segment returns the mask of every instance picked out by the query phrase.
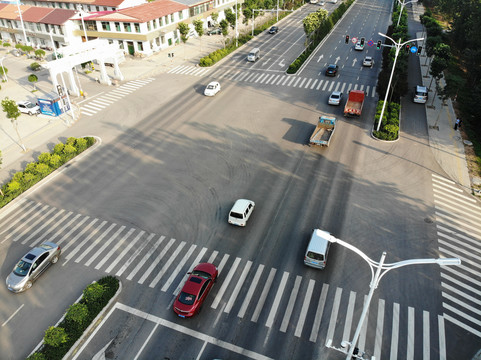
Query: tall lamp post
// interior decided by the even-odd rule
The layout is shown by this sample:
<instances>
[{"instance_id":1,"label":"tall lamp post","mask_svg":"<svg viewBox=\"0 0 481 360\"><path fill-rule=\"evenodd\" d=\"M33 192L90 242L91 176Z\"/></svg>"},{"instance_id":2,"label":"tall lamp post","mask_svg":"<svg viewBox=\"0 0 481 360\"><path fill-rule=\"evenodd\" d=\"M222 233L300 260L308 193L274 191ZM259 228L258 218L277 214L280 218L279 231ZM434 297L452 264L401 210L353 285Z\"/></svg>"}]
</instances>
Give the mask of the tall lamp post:
<instances>
[{"instance_id":1,"label":"tall lamp post","mask_svg":"<svg viewBox=\"0 0 481 360\"><path fill-rule=\"evenodd\" d=\"M2 69L2 76L5 81L8 82L8 78L6 74L5 69L3 65L3 61L5 60L6 56L6 55L1 58L0 59L0 65Z\"/></svg>"},{"instance_id":2,"label":"tall lamp post","mask_svg":"<svg viewBox=\"0 0 481 360\"><path fill-rule=\"evenodd\" d=\"M378 286L381 279L388 271L410 265L428 264L449 265L461 265L461 260L457 258L417 259L406 260L389 264L384 263L386 252L383 252L380 261L376 262L371 259L364 253L354 246L335 237L331 236L329 240L330 242L339 244L351 250L362 257L369 265L371 273L370 291L364 305L359 322L352 340L349 344L349 349L347 353L346 360L351 360L353 356L357 358L363 358L357 355L353 355L365 318L367 314L374 291ZM331 342L329 338L328 341L327 346L331 347L330 344ZM337 350L343 350L335 348Z\"/></svg>"},{"instance_id":3,"label":"tall lamp post","mask_svg":"<svg viewBox=\"0 0 481 360\"><path fill-rule=\"evenodd\" d=\"M403 43L400 43L401 39L400 37L399 42L394 41L392 38L384 34L380 33L378 33L379 35L387 38L391 40L396 48L394 64L393 65L388 84L383 105L378 124L376 131L379 131L386 105L389 91L391 84L398 56L401 48L406 44L410 42L419 41L425 40L423 39L425 38L420 38L409 40Z\"/></svg>"},{"instance_id":4,"label":"tall lamp post","mask_svg":"<svg viewBox=\"0 0 481 360\"><path fill-rule=\"evenodd\" d=\"M17 0L17 6L19 15L22 28L25 42L25 45L29 45L29 43L27 39L25 28L23 20L22 13L20 7L20 0Z\"/></svg>"},{"instance_id":5,"label":"tall lamp post","mask_svg":"<svg viewBox=\"0 0 481 360\"><path fill-rule=\"evenodd\" d=\"M418 1L419 0L414 0L406 2L398 0L398 1L401 6L401 11L400 11L397 23L397 26L399 26L400 19L403 12L404 6L410 3L414 3Z\"/></svg>"},{"instance_id":6,"label":"tall lamp post","mask_svg":"<svg viewBox=\"0 0 481 360\"><path fill-rule=\"evenodd\" d=\"M81 4L78 4L77 6L77 10L80 15L83 29L84 31L85 42L88 42L88 39L85 26L83 13L83 9Z\"/></svg>"}]
</instances>

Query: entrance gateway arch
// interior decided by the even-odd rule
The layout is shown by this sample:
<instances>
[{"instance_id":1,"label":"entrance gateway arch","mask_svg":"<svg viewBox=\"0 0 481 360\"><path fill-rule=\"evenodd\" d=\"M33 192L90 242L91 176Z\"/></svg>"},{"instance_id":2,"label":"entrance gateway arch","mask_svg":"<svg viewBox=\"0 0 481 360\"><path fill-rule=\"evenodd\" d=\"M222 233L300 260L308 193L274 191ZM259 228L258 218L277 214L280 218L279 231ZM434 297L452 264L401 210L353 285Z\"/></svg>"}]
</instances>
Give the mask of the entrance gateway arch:
<instances>
[{"instance_id":1,"label":"entrance gateway arch","mask_svg":"<svg viewBox=\"0 0 481 360\"><path fill-rule=\"evenodd\" d=\"M100 83L107 85L111 85L112 83L106 71L105 63L113 64L114 70L114 79L123 80L124 78L119 68L119 64L125 60L123 50L119 49L117 45L109 44L107 40L101 39L97 39L85 42L80 44L72 45L60 48L56 53L61 53L64 57L51 61L44 65L49 71L53 86L54 91L57 92L58 80L58 75L65 72L68 76L66 83L68 90L72 95L80 96L80 92L75 81L73 70L74 67L87 62L97 61L100 71Z\"/></svg>"}]
</instances>

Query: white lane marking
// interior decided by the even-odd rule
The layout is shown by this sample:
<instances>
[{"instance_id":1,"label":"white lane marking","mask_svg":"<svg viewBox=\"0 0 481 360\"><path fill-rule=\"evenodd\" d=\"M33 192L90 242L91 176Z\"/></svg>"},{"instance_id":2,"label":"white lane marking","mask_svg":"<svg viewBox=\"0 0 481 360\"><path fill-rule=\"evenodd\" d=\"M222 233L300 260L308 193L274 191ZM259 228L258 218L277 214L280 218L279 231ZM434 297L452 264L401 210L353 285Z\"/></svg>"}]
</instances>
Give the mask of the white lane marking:
<instances>
[{"instance_id":1,"label":"white lane marking","mask_svg":"<svg viewBox=\"0 0 481 360\"><path fill-rule=\"evenodd\" d=\"M77 215L72 218L74 219L72 219L60 229L57 232L57 233L50 238L49 237L49 241L53 242L54 239L60 235L63 231L64 230L78 219L78 218L82 215L78 214ZM70 213L66 215L72 214L72 212L68 212ZM63 222L63 219L62 220Z\"/></svg>"},{"instance_id":2,"label":"white lane marking","mask_svg":"<svg viewBox=\"0 0 481 360\"><path fill-rule=\"evenodd\" d=\"M266 300L267 296L268 293L272 284L272 282L277 270L275 268L271 268L268 278L265 283L264 286L263 290L259 298L257 305L251 318L251 321L256 323L259 317L261 311Z\"/></svg>"},{"instance_id":3,"label":"white lane marking","mask_svg":"<svg viewBox=\"0 0 481 360\"><path fill-rule=\"evenodd\" d=\"M326 80L322 89L322 91L325 91L326 88L329 83L329 82L330 81Z\"/></svg>"},{"instance_id":4,"label":"white lane marking","mask_svg":"<svg viewBox=\"0 0 481 360\"><path fill-rule=\"evenodd\" d=\"M180 245L176 248L173 254L171 255L162 268L157 274L156 276L149 285L149 287L154 288L163 276L172 263L176 260L176 258L187 242L183 241L182 241Z\"/></svg>"},{"instance_id":5,"label":"white lane marking","mask_svg":"<svg viewBox=\"0 0 481 360\"><path fill-rule=\"evenodd\" d=\"M143 284L144 282L157 265L159 263L176 240L172 238L170 240L157 257L156 256L147 270L146 270L142 276L138 281L139 284Z\"/></svg>"},{"instance_id":6,"label":"white lane marking","mask_svg":"<svg viewBox=\"0 0 481 360\"><path fill-rule=\"evenodd\" d=\"M296 80L297 82L299 78L295 77L292 77L288 84L287 85L287 86L291 86L291 84Z\"/></svg>"},{"instance_id":7,"label":"white lane marking","mask_svg":"<svg viewBox=\"0 0 481 360\"><path fill-rule=\"evenodd\" d=\"M22 304L6 321L2 324L2 328L3 327L8 324L8 323L24 306L24 304Z\"/></svg>"},{"instance_id":8,"label":"white lane marking","mask_svg":"<svg viewBox=\"0 0 481 360\"><path fill-rule=\"evenodd\" d=\"M145 231L141 231L132 241L130 241L124 249L109 266L105 271L105 272L110 273L113 269L120 261L130 250L138 241L145 233ZM130 236L130 232L121 241L122 242ZM135 229L131 229L132 232Z\"/></svg>"},{"instance_id":9,"label":"white lane marking","mask_svg":"<svg viewBox=\"0 0 481 360\"><path fill-rule=\"evenodd\" d=\"M40 222L41 222L44 217L49 215L49 214L57 209L53 208L52 208L44 214L40 216L40 218L35 220L31 223L27 224L27 222L32 219L30 218L28 219L24 225L24 229L20 232L17 235L12 241L15 242L19 240L24 234L25 233L29 231L33 228ZM38 209L38 213L41 213L47 210L50 206L48 205L44 205L39 211Z\"/></svg>"},{"instance_id":10,"label":"white lane marking","mask_svg":"<svg viewBox=\"0 0 481 360\"><path fill-rule=\"evenodd\" d=\"M318 79L314 79L314 82L312 84L310 89L312 90L315 86L318 81Z\"/></svg>"},{"instance_id":11,"label":"white lane marking","mask_svg":"<svg viewBox=\"0 0 481 360\"><path fill-rule=\"evenodd\" d=\"M407 350L406 359L409 360L413 360L414 358L414 344L415 320L414 315L415 315L413 307L408 307L408 321L407 342Z\"/></svg>"},{"instance_id":12,"label":"white lane marking","mask_svg":"<svg viewBox=\"0 0 481 360\"><path fill-rule=\"evenodd\" d=\"M423 313L423 360L430 360L430 325L429 312L424 310Z\"/></svg>"},{"instance_id":13,"label":"white lane marking","mask_svg":"<svg viewBox=\"0 0 481 360\"><path fill-rule=\"evenodd\" d=\"M333 307L332 307L328 330L326 339L328 340L333 339L335 329L337 321L337 317L339 309L341 296L343 291L342 288L337 287L333 303Z\"/></svg>"},{"instance_id":14,"label":"white lane marking","mask_svg":"<svg viewBox=\"0 0 481 360\"><path fill-rule=\"evenodd\" d=\"M445 319L458 326L475 335L479 337L481 337L481 332L478 330L473 328L451 316L447 314L443 314L444 319Z\"/></svg>"},{"instance_id":15,"label":"white lane marking","mask_svg":"<svg viewBox=\"0 0 481 360\"><path fill-rule=\"evenodd\" d=\"M245 281L247 277L247 275L252 265L252 261L247 261L246 265L240 277L237 282L235 287L223 311L229 314L236 300L241 288Z\"/></svg>"},{"instance_id":16,"label":"white lane marking","mask_svg":"<svg viewBox=\"0 0 481 360\"><path fill-rule=\"evenodd\" d=\"M100 226L96 229L86 238L72 251L67 254L66 259L67 259L62 265L64 266L83 246L86 243L95 235L97 234L97 232L101 230L103 226L107 223L107 221L103 221Z\"/></svg>"},{"instance_id":17,"label":"white lane marking","mask_svg":"<svg viewBox=\"0 0 481 360\"><path fill-rule=\"evenodd\" d=\"M86 266L90 266L95 259L112 243L125 228L127 226L121 226L114 235L111 236L101 247L97 252L93 254L93 255L85 264Z\"/></svg>"},{"instance_id":18,"label":"white lane marking","mask_svg":"<svg viewBox=\"0 0 481 360\"><path fill-rule=\"evenodd\" d=\"M379 299L378 304L378 308L377 321L375 337L374 353L374 357L377 359L381 359L381 350L383 333L384 315L385 302L383 299Z\"/></svg>"},{"instance_id":19,"label":"white lane marking","mask_svg":"<svg viewBox=\"0 0 481 360\"><path fill-rule=\"evenodd\" d=\"M165 238L165 236L160 236L160 237L156 242L148 251L137 265L131 272L127 277L127 280L131 280L147 261L150 257L156 250L158 248ZM171 241L173 240L172 238Z\"/></svg>"},{"instance_id":20,"label":"white lane marking","mask_svg":"<svg viewBox=\"0 0 481 360\"><path fill-rule=\"evenodd\" d=\"M366 316L363 324L361 330L358 342L359 346L357 347L360 349L365 349L365 346L367 334L367 328L369 316L369 309L367 309ZM366 304L367 299L367 295L365 295L364 298L363 306L367 305Z\"/></svg>"},{"instance_id":21,"label":"white lane marking","mask_svg":"<svg viewBox=\"0 0 481 360\"><path fill-rule=\"evenodd\" d=\"M289 78L290 80L290 77L286 75L284 78L284 80L282 84L282 86L284 86L288 80Z\"/></svg>"},{"instance_id":22,"label":"white lane marking","mask_svg":"<svg viewBox=\"0 0 481 360\"><path fill-rule=\"evenodd\" d=\"M90 340L94 338L96 334L114 311L118 309L150 321L192 337L243 356L246 356L255 360L274 360L263 355L238 346L226 342L200 332L161 318L156 316L131 307L117 302L100 324L94 331L88 340L84 344L73 358L75 360L81 355L83 351L89 344Z\"/></svg>"},{"instance_id":23,"label":"white lane marking","mask_svg":"<svg viewBox=\"0 0 481 360\"><path fill-rule=\"evenodd\" d=\"M461 287L466 290L472 292L476 294L481 298L481 291L477 288L468 285L462 282L461 282L454 278L448 275L443 272L441 272L441 277L450 281ZM458 272L454 272L459 276L461 276L466 280L471 282L471 278L471 277L465 275ZM474 280L472 282L478 286L478 287L481 286L481 282ZM442 281L441 283L442 287L446 285L446 283Z\"/></svg>"},{"instance_id":24,"label":"white lane marking","mask_svg":"<svg viewBox=\"0 0 481 360\"><path fill-rule=\"evenodd\" d=\"M460 198L471 202L476 203L476 200L464 195L463 196L462 190L454 187L450 187L449 190L446 186L442 186L437 184L433 182L433 188L438 188L433 190L444 195L447 195L444 193L448 193Z\"/></svg>"},{"instance_id":25,"label":"white lane marking","mask_svg":"<svg viewBox=\"0 0 481 360\"><path fill-rule=\"evenodd\" d=\"M74 233L77 229L83 225L83 223L87 221L87 220L91 217L87 216L80 221L68 232L59 240L55 242L58 245L60 245L66 240L70 237L70 235Z\"/></svg>"},{"instance_id":26,"label":"white lane marking","mask_svg":"<svg viewBox=\"0 0 481 360\"><path fill-rule=\"evenodd\" d=\"M276 295L274 296L271 308L265 325L270 328L272 327L280 302L283 297L282 295L284 291L289 275L289 272L284 272L279 286L277 290Z\"/></svg>"},{"instance_id":27,"label":"white lane marking","mask_svg":"<svg viewBox=\"0 0 481 360\"><path fill-rule=\"evenodd\" d=\"M390 360L397 360L397 355L399 348L399 306L398 302L393 304L392 315L392 319L391 340L391 354L389 357Z\"/></svg>"},{"instance_id":28,"label":"white lane marking","mask_svg":"<svg viewBox=\"0 0 481 360\"><path fill-rule=\"evenodd\" d=\"M438 239L438 244L449 247L457 253L461 253L465 255L470 257L471 260L475 260L477 261L473 264L477 264L481 259L481 256L477 256L472 252L477 251L475 247L471 246L468 244L465 245L465 247L474 249L471 251L467 250L466 251L464 247L459 247L454 244L451 243L443 240L442 239ZM457 242L462 244L462 242L458 241ZM442 233L441 236L443 236Z\"/></svg>"},{"instance_id":29,"label":"white lane marking","mask_svg":"<svg viewBox=\"0 0 481 360\"><path fill-rule=\"evenodd\" d=\"M181 272L180 271L184 265L191 256L194 251L197 247L197 245L193 244L192 244L187 252L178 263L175 269L171 272L171 276L167 279L163 286L162 285L161 291L166 292L169 287L172 283L177 275Z\"/></svg>"},{"instance_id":30,"label":"white lane marking","mask_svg":"<svg viewBox=\"0 0 481 360\"><path fill-rule=\"evenodd\" d=\"M144 342L134 358L134 360L138 360L144 349L148 343L155 332L159 325L157 322L154 327Z\"/></svg>"},{"instance_id":31,"label":"white lane marking","mask_svg":"<svg viewBox=\"0 0 481 360\"><path fill-rule=\"evenodd\" d=\"M18 229L16 225L20 222L24 222L24 219L32 212L36 210L42 204L38 203L31 208L31 209L26 212L15 221L9 223L9 226L4 232L12 228L13 228L16 230ZM9 235L6 235L4 241L10 237ZM18 226L21 227L21 226L22 225Z\"/></svg>"},{"instance_id":32,"label":"white lane marking","mask_svg":"<svg viewBox=\"0 0 481 360\"><path fill-rule=\"evenodd\" d=\"M207 248L205 247L203 247L195 259L191 264L189 268L189 272L191 268L192 269L201 262L202 257L203 257L207 250ZM178 294L181 288L187 279L189 275L190 274L186 273L178 284L178 285L174 291L173 294L176 295Z\"/></svg>"},{"instance_id":33,"label":"white lane marking","mask_svg":"<svg viewBox=\"0 0 481 360\"><path fill-rule=\"evenodd\" d=\"M99 219L95 218L86 226L74 237L66 244L62 246L62 250L64 253L66 249L67 249L73 244L86 232L90 230L90 229L98 220Z\"/></svg>"},{"instance_id":34,"label":"white lane marking","mask_svg":"<svg viewBox=\"0 0 481 360\"><path fill-rule=\"evenodd\" d=\"M288 304L284 314L284 316L279 330L282 332L286 332L289 322L295 303L298 293L302 279L302 276L297 275L296 278L293 289L292 288L291 294L289 298Z\"/></svg>"},{"instance_id":35,"label":"white lane marking","mask_svg":"<svg viewBox=\"0 0 481 360\"><path fill-rule=\"evenodd\" d=\"M446 360L446 350L445 333L444 318L442 315L438 315L438 324L439 344L439 352L440 360Z\"/></svg>"},{"instance_id":36,"label":"white lane marking","mask_svg":"<svg viewBox=\"0 0 481 360\"><path fill-rule=\"evenodd\" d=\"M342 341L349 341L351 338L350 331L351 333L353 315L354 311L356 295L356 292L351 291L349 296L348 307L346 312L346 316L344 325L344 329L342 339Z\"/></svg>"},{"instance_id":37,"label":"white lane marking","mask_svg":"<svg viewBox=\"0 0 481 360\"><path fill-rule=\"evenodd\" d=\"M436 220L444 224L449 226L456 227L464 229L468 229L471 231L470 235L474 236L479 239L481 240L481 229L475 226L472 226L468 224L458 220L450 218L448 215L442 214L440 212L436 211L435 210ZM479 233L480 235L476 234L474 233Z\"/></svg>"},{"instance_id":38,"label":"white lane marking","mask_svg":"<svg viewBox=\"0 0 481 360\"><path fill-rule=\"evenodd\" d=\"M238 317L243 318L253 295L256 287L259 281L259 279L262 273L264 268L264 264L260 264L257 269L256 273L252 281L246 296L239 311L237 315Z\"/></svg>"},{"instance_id":39,"label":"white lane marking","mask_svg":"<svg viewBox=\"0 0 481 360\"><path fill-rule=\"evenodd\" d=\"M213 304L212 302L211 308L216 309L220 302L238 266L241 260L241 258L237 257L234 262L226 277L222 280L222 285L215 298Z\"/></svg>"},{"instance_id":40,"label":"white lane marking","mask_svg":"<svg viewBox=\"0 0 481 360\"><path fill-rule=\"evenodd\" d=\"M156 235L152 232L142 244L141 244L124 264L117 272L115 275L116 276L120 277L137 257L148 244L150 244L151 239Z\"/></svg>"},{"instance_id":41,"label":"white lane marking","mask_svg":"<svg viewBox=\"0 0 481 360\"><path fill-rule=\"evenodd\" d=\"M471 319L475 319L469 315L465 315L459 307L462 307L466 309L470 312L477 315L481 315L481 310L477 307L472 306L458 299L443 291L441 292L444 298L453 302L459 306L456 308L456 312L466 318ZM469 296L469 295L464 296L470 300L474 300L474 303L480 304L481 302L481 301ZM479 320L470 320L479 325L481 325L481 321ZM448 307L452 308L451 306Z\"/></svg>"},{"instance_id":42,"label":"white lane marking","mask_svg":"<svg viewBox=\"0 0 481 360\"><path fill-rule=\"evenodd\" d=\"M51 217L45 222L44 222L42 226L36 228L36 229L37 230L32 233L20 243L25 244L35 236L46 227L50 223L57 217L62 213L65 211L63 210L60 211L58 211L55 215ZM53 210L57 210L54 208L52 208L52 210L46 213L44 216L47 216Z\"/></svg>"},{"instance_id":43,"label":"white lane marking","mask_svg":"<svg viewBox=\"0 0 481 360\"><path fill-rule=\"evenodd\" d=\"M464 216L466 215L474 218L476 222L481 216L481 212L477 206L463 202L458 200L454 201L450 199L446 198L442 198L442 200L440 200L435 197L434 200L435 204L437 204L459 212L462 212ZM469 209L465 206L472 207L472 209Z\"/></svg>"},{"instance_id":44,"label":"white lane marking","mask_svg":"<svg viewBox=\"0 0 481 360\"><path fill-rule=\"evenodd\" d=\"M329 287L329 285L324 283L322 288L320 297L317 308L311 333L309 340L315 343L317 340L318 335L321 322L322 316Z\"/></svg>"},{"instance_id":45,"label":"white lane marking","mask_svg":"<svg viewBox=\"0 0 481 360\"><path fill-rule=\"evenodd\" d=\"M305 295L304 300L299 317L297 325L295 330L295 334L293 334L297 337L301 337L302 332L306 318L311 299L315 283L314 279L310 279L308 286L308 288Z\"/></svg>"}]
</instances>

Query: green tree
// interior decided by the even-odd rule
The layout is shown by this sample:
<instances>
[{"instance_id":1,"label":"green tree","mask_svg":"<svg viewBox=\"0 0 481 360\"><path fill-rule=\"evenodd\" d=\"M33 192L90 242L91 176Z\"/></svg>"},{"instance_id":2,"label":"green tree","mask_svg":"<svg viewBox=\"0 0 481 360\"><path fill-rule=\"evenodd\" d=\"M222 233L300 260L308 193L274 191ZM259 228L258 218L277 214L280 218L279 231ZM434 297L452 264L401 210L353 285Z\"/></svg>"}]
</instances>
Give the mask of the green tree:
<instances>
[{"instance_id":1,"label":"green tree","mask_svg":"<svg viewBox=\"0 0 481 360\"><path fill-rule=\"evenodd\" d=\"M220 26L222 30L223 39L224 45L224 49L226 45L225 38L227 37L228 33L228 29L229 25L227 21L224 19L220 21Z\"/></svg>"},{"instance_id":2,"label":"green tree","mask_svg":"<svg viewBox=\"0 0 481 360\"><path fill-rule=\"evenodd\" d=\"M44 340L45 344L46 344L53 347L58 347L64 343L68 341L68 336L64 328L51 326L45 332Z\"/></svg>"},{"instance_id":3,"label":"green tree","mask_svg":"<svg viewBox=\"0 0 481 360\"><path fill-rule=\"evenodd\" d=\"M217 23L219 15L217 12L213 12L212 14L211 12L211 18L213 22L214 26L218 24Z\"/></svg>"},{"instance_id":4,"label":"green tree","mask_svg":"<svg viewBox=\"0 0 481 360\"><path fill-rule=\"evenodd\" d=\"M8 69L6 67L2 66L1 68L0 66L0 73L2 76L2 81L4 82L6 81L6 77L8 72Z\"/></svg>"},{"instance_id":5,"label":"green tree","mask_svg":"<svg viewBox=\"0 0 481 360\"><path fill-rule=\"evenodd\" d=\"M80 303L76 303L72 305L71 305L68 310L66 316L67 321L71 321L79 326L81 326L85 323L88 318L88 313L89 313L87 305Z\"/></svg>"},{"instance_id":6,"label":"green tree","mask_svg":"<svg viewBox=\"0 0 481 360\"><path fill-rule=\"evenodd\" d=\"M25 152L26 152L26 148L24 144L23 143L22 139L18 130L18 118L21 114L15 101L11 100L7 97L1 102L3 110L6 114L6 117L11 120L11 122L16 132L19 139L19 144L23 150Z\"/></svg>"},{"instance_id":7,"label":"green tree","mask_svg":"<svg viewBox=\"0 0 481 360\"><path fill-rule=\"evenodd\" d=\"M100 284L96 282L84 289L83 294L83 299L88 303L96 302L100 300L105 292L105 288Z\"/></svg>"},{"instance_id":8,"label":"green tree","mask_svg":"<svg viewBox=\"0 0 481 360\"><path fill-rule=\"evenodd\" d=\"M225 19L231 26L235 26L236 18L235 14L233 13L232 9L229 8L225 10Z\"/></svg>"},{"instance_id":9,"label":"green tree","mask_svg":"<svg viewBox=\"0 0 481 360\"><path fill-rule=\"evenodd\" d=\"M188 39L189 29L189 25L183 22L179 22L177 26L177 28L181 35L181 41L183 42L184 46L184 59L185 57L185 45Z\"/></svg>"},{"instance_id":10,"label":"green tree","mask_svg":"<svg viewBox=\"0 0 481 360\"><path fill-rule=\"evenodd\" d=\"M197 19L192 22L197 33L199 37L200 41L200 51L202 51L202 37L204 34L204 23L202 20L198 19Z\"/></svg>"},{"instance_id":11,"label":"green tree","mask_svg":"<svg viewBox=\"0 0 481 360\"><path fill-rule=\"evenodd\" d=\"M35 92L36 91L36 87L35 84L38 80L38 77L34 74L32 74L28 76L28 81L32 83L33 84L33 88Z\"/></svg>"},{"instance_id":12,"label":"green tree","mask_svg":"<svg viewBox=\"0 0 481 360\"><path fill-rule=\"evenodd\" d=\"M36 49L35 51L35 55L38 59L42 59L44 58L46 54L44 50L42 49Z\"/></svg>"}]
</instances>

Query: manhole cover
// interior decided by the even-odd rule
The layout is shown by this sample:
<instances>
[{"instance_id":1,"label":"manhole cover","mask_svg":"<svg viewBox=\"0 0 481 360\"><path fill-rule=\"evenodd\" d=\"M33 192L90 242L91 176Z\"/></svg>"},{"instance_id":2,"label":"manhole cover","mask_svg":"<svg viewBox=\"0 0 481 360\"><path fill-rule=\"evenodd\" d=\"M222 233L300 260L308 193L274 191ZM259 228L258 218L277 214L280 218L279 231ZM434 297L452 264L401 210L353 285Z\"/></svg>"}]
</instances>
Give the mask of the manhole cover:
<instances>
[{"instance_id":1,"label":"manhole cover","mask_svg":"<svg viewBox=\"0 0 481 360\"><path fill-rule=\"evenodd\" d=\"M430 218L426 218L423 220L427 223L433 223L433 220Z\"/></svg>"}]
</instances>

